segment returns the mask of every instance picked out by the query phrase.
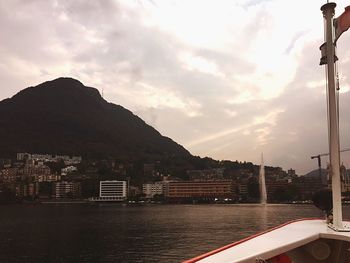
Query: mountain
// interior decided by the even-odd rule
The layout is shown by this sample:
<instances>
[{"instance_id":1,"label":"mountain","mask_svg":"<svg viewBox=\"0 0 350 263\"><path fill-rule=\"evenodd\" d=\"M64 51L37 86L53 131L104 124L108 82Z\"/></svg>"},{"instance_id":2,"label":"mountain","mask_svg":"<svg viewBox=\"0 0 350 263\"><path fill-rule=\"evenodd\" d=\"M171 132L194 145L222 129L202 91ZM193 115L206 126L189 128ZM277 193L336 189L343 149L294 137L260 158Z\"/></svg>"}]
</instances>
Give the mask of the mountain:
<instances>
[{"instance_id":1,"label":"mountain","mask_svg":"<svg viewBox=\"0 0 350 263\"><path fill-rule=\"evenodd\" d=\"M316 170L313 170L310 172L304 175L304 176L309 177L319 177L319 169L314 169ZM321 175L322 177L326 177L328 173L327 169L323 169L322 167L321 171Z\"/></svg>"},{"instance_id":2,"label":"mountain","mask_svg":"<svg viewBox=\"0 0 350 263\"><path fill-rule=\"evenodd\" d=\"M8 156L18 152L81 155L88 158L110 157L131 160L143 158L157 159L161 156L172 156L191 159L191 155L186 149L169 138L163 136L157 131L131 112L119 105L109 103L102 98L97 89L85 86L77 80L70 78L59 78L54 80L45 82L37 86L24 89L10 99L6 99L0 102L0 156Z\"/></svg>"},{"instance_id":3,"label":"mountain","mask_svg":"<svg viewBox=\"0 0 350 263\"><path fill-rule=\"evenodd\" d=\"M319 169L316 169L312 171L304 175L304 176L312 178L318 178L320 177L320 173ZM328 173L327 169L323 169L322 167L321 172L321 179L323 183L326 183L328 179L327 176L328 178Z\"/></svg>"}]
</instances>

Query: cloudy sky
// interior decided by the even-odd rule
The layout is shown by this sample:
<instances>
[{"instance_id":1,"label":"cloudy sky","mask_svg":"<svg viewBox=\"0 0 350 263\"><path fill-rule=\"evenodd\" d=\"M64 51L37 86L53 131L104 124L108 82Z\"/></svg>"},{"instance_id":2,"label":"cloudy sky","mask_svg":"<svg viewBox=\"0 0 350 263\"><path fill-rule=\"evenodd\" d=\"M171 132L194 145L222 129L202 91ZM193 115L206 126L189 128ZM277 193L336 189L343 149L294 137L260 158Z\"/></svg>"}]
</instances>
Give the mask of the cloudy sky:
<instances>
[{"instance_id":1,"label":"cloudy sky","mask_svg":"<svg viewBox=\"0 0 350 263\"><path fill-rule=\"evenodd\" d=\"M162 133L184 146L194 155L209 156L218 159L245 160L259 163L260 153L264 152L266 164L296 169L299 175L317 167L316 160L310 160L311 155L327 152L326 99L324 69L318 65L320 56L319 47L323 42L323 18L319 7L327 1L243 0L238 1L170 0L100 0L6 0L0 2L0 76L1 82L0 99L11 97L20 90L62 76L75 77L86 85L103 90L105 99L128 108ZM338 41L338 50L341 93L341 148L350 148L350 34L346 31ZM337 3L336 16L340 15L349 2L344 0ZM350 153L341 158L350 167Z\"/></svg>"}]
</instances>

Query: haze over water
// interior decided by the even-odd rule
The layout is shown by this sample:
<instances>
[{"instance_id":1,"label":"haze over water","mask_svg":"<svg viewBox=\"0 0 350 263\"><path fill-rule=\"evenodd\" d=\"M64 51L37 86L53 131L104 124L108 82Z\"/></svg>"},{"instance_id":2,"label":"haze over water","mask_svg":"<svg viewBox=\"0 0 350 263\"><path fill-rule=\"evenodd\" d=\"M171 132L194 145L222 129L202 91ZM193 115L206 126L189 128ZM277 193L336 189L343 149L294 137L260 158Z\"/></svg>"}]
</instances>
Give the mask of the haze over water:
<instances>
[{"instance_id":1,"label":"haze over water","mask_svg":"<svg viewBox=\"0 0 350 263\"><path fill-rule=\"evenodd\" d=\"M253 234L294 219L322 216L321 212L311 205L163 205L128 206L116 204L110 205L63 204L51 205L25 205L3 206L2 210L7 212L0 214L0 262L178 262L241 239ZM350 207L344 207L344 219L350 220Z\"/></svg>"}]
</instances>

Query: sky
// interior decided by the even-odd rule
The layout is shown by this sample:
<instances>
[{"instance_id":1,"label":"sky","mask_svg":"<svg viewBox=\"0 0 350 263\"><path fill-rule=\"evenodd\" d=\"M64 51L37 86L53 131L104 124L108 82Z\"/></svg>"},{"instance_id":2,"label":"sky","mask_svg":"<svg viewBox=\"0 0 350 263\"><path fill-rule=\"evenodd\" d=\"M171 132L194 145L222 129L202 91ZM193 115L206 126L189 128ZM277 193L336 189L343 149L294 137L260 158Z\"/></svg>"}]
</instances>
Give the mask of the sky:
<instances>
[{"instance_id":1,"label":"sky","mask_svg":"<svg viewBox=\"0 0 350 263\"><path fill-rule=\"evenodd\" d=\"M320 7L327 1L245 0L238 1L226 0L213 1L197 0L73 0L0 0L0 78L1 82L0 100L11 97L24 88L60 77L74 77L85 85L98 88L106 100L129 109L159 131L163 135L171 138L195 155L211 157L218 160L250 161L259 164L262 151L267 165L296 169L299 175L317 168L317 160L311 160L310 156L328 152L326 96L324 67L319 66L320 53L319 46L324 42L323 19ZM341 149L350 148L350 49L350 32L345 32L338 41L337 49L340 86L340 123ZM337 1L335 18L341 14L350 1ZM342 154L342 161L350 169L350 152ZM323 167L329 159L323 158Z\"/></svg>"}]
</instances>

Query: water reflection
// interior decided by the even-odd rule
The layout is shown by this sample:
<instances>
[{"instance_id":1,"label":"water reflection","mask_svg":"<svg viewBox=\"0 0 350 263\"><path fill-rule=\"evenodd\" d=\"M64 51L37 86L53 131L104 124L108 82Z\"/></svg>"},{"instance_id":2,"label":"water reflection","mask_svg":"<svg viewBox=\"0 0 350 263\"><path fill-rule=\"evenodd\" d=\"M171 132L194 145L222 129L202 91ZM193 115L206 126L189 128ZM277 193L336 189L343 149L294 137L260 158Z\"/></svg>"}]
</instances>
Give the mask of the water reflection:
<instances>
[{"instance_id":1,"label":"water reflection","mask_svg":"<svg viewBox=\"0 0 350 263\"><path fill-rule=\"evenodd\" d=\"M134 206L110 205L81 205L72 205L2 206L2 211L7 211L0 214L0 262L178 262L227 244L293 219L309 217L318 217L322 215L315 207L307 205L199 205L156 205ZM350 210L348 206L344 210L344 217L350 220Z\"/></svg>"}]
</instances>

